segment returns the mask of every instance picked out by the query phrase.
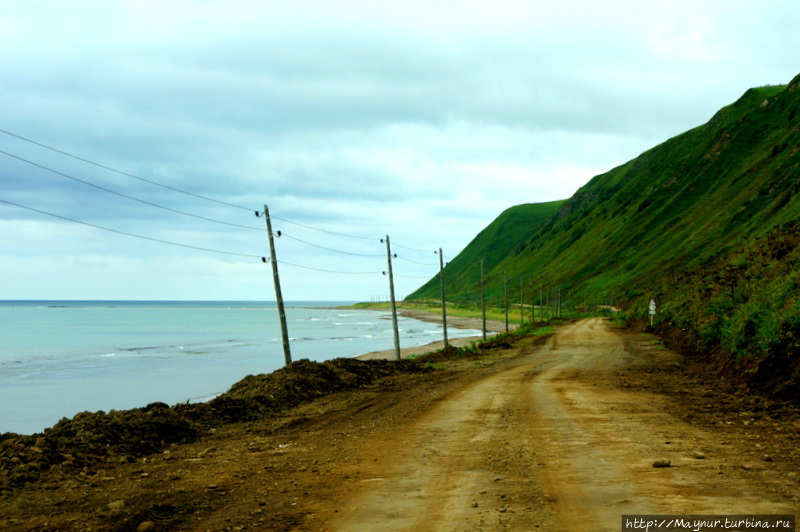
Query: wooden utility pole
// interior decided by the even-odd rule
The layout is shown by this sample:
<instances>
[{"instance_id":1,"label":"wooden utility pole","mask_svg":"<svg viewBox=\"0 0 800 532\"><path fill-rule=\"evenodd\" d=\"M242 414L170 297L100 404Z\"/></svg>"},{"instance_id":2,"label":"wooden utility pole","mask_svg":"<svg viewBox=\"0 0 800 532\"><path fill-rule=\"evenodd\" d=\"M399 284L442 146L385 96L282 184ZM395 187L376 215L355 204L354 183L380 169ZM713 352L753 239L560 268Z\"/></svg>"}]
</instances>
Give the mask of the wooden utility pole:
<instances>
[{"instance_id":1,"label":"wooden utility pole","mask_svg":"<svg viewBox=\"0 0 800 532\"><path fill-rule=\"evenodd\" d=\"M550 290L552 290L548 287L544 292L545 310L545 320L549 322L550 316L550 307L549 309L550 301Z\"/></svg>"},{"instance_id":2,"label":"wooden utility pole","mask_svg":"<svg viewBox=\"0 0 800 532\"><path fill-rule=\"evenodd\" d=\"M535 324L535 287L532 279L529 284L530 284L530 293L531 301L530 299L531 311L531 324Z\"/></svg>"},{"instance_id":3,"label":"wooden utility pole","mask_svg":"<svg viewBox=\"0 0 800 532\"><path fill-rule=\"evenodd\" d=\"M557 297L557 318L561 319L561 312L562 308L561 303L561 289L557 287L557 293L556 291Z\"/></svg>"},{"instance_id":4,"label":"wooden utility pole","mask_svg":"<svg viewBox=\"0 0 800 532\"><path fill-rule=\"evenodd\" d=\"M285 360L286 366L292 363L286 317L279 276L274 240L268 208L266 204L264 206L264 213L270 249L270 261L272 265L276 299L279 315Z\"/></svg>"},{"instance_id":5,"label":"wooden utility pole","mask_svg":"<svg viewBox=\"0 0 800 532\"><path fill-rule=\"evenodd\" d=\"M444 348L448 347L447 318L446 306L445 283L443 271L444 265L442 250L443 249L439 248L438 252L440 260L440 274L441 294L442 314L443 328L443 332Z\"/></svg>"},{"instance_id":6,"label":"wooden utility pole","mask_svg":"<svg viewBox=\"0 0 800 532\"><path fill-rule=\"evenodd\" d=\"M486 319L486 311L485 294L484 271L484 262L482 259L480 262L480 279L481 297L482 319L482 336L483 340L487 340Z\"/></svg>"},{"instance_id":7,"label":"wooden utility pole","mask_svg":"<svg viewBox=\"0 0 800 532\"><path fill-rule=\"evenodd\" d=\"M386 234L385 241L387 248L388 273L389 281L393 329L395 356L396 361L401 359L398 326L396 304L393 278L392 263L392 256L389 236Z\"/></svg>"},{"instance_id":8,"label":"wooden utility pole","mask_svg":"<svg viewBox=\"0 0 800 532\"><path fill-rule=\"evenodd\" d=\"M544 286L540 285L539 286L539 321L543 321L545 320L544 315Z\"/></svg>"},{"instance_id":9,"label":"wooden utility pole","mask_svg":"<svg viewBox=\"0 0 800 532\"><path fill-rule=\"evenodd\" d=\"M504 277L503 275L504 283L504 296L505 318L505 333L508 334L509 332L509 312L508 293L508 289L507 274L504 270Z\"/></svg>"}]
</instances>

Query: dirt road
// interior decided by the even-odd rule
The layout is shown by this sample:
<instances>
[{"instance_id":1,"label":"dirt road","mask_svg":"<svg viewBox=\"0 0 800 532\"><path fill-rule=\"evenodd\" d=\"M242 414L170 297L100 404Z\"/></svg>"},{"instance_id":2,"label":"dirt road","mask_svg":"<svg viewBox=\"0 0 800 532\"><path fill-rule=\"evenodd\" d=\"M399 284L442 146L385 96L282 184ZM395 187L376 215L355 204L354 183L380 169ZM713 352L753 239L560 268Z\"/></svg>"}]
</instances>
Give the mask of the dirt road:
<instances>
[{"instance_id":1,"label":"dirt road","mask_svg":"<svg viewBox=\"0 0 800 532\"><path fill-rule=\"evenodd\" d=\"M800 412L797 407L733 393L694 370L693 362L667 349L653 336L616 330L601 319L571 323L546 339L530 335L509 345L486 349L480 356L437 364L441 371L401 373L326 396L273 417L216 426L196 442L171 445L158 453L133 459L124 456L94 468L68 467L69 461L49 470L41 479L16 490L0 485L0 529L6 530L369 531L619 531L622 514L796 514L800 504ZM669 467L653 467L661 459L669 460Z\"/></svg>"},{"instance_id":2,"label":"dirt road","mask_svg":"<svg viewBox=\"0 0 800 532\"><path fill-rule=\"evenodd\" d=\"M327 530L534 530L619 530L622 514L793 514L798 509L798 481L774 462L757 459L716 435L666 413L662 399L652 393L619 388L619 370L645 361L632 359L621 337L600 320L586 320L563 329L541 348L532 349L511 367L456 391L407 428L401 440L371 442L371 447L392 458L386 466L373 466L367 455L362 463L362 488L342 503L344 510L325 524ZM665 351L659 363L664 368L676 363L675 356ZM655 460L668 459L672 467L653 467Z\"/></svg>"}]
</instances>

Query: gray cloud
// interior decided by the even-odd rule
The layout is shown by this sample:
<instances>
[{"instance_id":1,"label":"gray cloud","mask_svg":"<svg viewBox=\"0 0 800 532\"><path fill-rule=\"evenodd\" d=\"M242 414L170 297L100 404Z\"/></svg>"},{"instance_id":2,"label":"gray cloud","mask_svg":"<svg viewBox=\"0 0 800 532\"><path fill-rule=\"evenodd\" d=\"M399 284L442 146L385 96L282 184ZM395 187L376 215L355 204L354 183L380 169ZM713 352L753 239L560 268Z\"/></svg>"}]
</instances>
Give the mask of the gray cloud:
<instances>
[{"instance_id":1,"label":"gray cloud","mask_svg":"<svg viewBox=\"0 0 800 532\"><path fill-rule=\"evenodd\" d=\"M347 252L384 251L375 239L389 233L398 243L425 250L444 247L452 257L504 209L514 204L565 198L596 174L621 164L657 143L701 123L751 86L786 82L797 74L794 52L800 26L794 4L787 0L735 6L723 1L611 2L371 2L137 1L65 3L43 0L6 2L0 20L2 128L123 171L243 207L233 208L159 188L73 160L1 134L0 149L68 174L160 205L235 224L261 226L249 211L268 203L274 215L302 224L280 223L286 232L309 242ZM131 238L0 204L3 275L25 278L0 297L136 297L146 291L149 297L249 298L264 269L248 259L198 253ZM214 249L264 253L264 233L182 216L88 187L0 154L0 198L93 224ZM287 291L298 299L362 299L385 292L385 278L343 278L286 266ZM279 243L284 261L316 268L353 271L380 269L382 260L357 260L286 238ZM398 291L409 293L436 269L406 262ZM152 269L150 289L121 281L133 265ZM61 279L46 278L44 265L60 268ZM210 282L213 272L225 276L225 282ZM172 261L191 255L193 266ZM89 281L104 276L101 291Z\"/></svg>"}]
</instances>

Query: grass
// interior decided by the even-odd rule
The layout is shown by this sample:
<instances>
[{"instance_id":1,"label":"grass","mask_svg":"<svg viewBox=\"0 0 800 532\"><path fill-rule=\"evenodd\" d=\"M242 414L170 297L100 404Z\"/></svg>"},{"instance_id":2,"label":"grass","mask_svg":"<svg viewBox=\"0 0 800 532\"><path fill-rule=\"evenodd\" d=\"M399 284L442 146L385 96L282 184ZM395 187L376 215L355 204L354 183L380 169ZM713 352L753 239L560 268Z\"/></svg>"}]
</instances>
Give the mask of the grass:
<instances>
[{"instance_id":1,"label":"grass","mask_svg":"<svg viewBox=\"0 0 800 532\"><path fill-rule=\"evenodd\" d=\"M547 290L560 288L565 310L583 309L585 315L596 314L599 307L623 307L626 320L647 320L647 303L652 297L659 302L658 325L675 327L707 348L720 347L737 363L748 364L752 375L770 387L775 379L800 378L800 301L796 296L800 283L800 208L800 147L800 130L796 126L800 113L800 90L788 90L782 85L747 90L740 99L717 112L708 122L662 143L630 161L593 179L568 200L543 204L524 204L506 210L480 234L444 269L451 316L479 317L481 262L489 319L504 321L503 294L508 286L510 304L516 307L522 285L522 304L538 303ZM439 298L439 281L437 276L409 296L402 308L409 308L408 300L419 300L423 306ZM510 323L519 323L518 308L509 311Z\"/></svg>"},{"instance_id":2,"label":"grass","mask_svg":"<svg viewBox=\"0 0 800 532\"><path fill-rule=\"evenodd\" d=\"M429 312L433 314L441 315L441 302L406 301L396 302L396 309L401 310L417 310ZM470 307L459 304L447 302L447 316L466 318L482 319L482 310L478 307ZM505 309L496 307L487 307L486 312L486 320L505 322ZM380 310L390 309L392 305L388 302L362 302L351 306L354 308ZM508 323L517 325L521 324L519 307L515 306L509 309ZM524 308L524 323L530 322L530 308ZM562 308L562 315L566 314L570 317L577 317L578 312L569 312ZM535 313L541 322L540 310L537 306ZM553 308L548 312L554 312Z\"/></svg>"},{"instance_id":3,"label":"grass","mask_svg":"<svg viewBox=\"0 0 800 532\"><path fill-rule=\"evenodd\" d=\"M653 148L635 160L596 177L566 202L513 207L500 215L444 270L450 299L473 307L479 305L479 262L484 261L487 299L494 308L502 298L505 278L510 279L510 298L517 302L520 280L528 303L542 287L557 287L600 300L605 292L616 291L630 299L634 290L648 289L659 277L677 269L700 265L708 259L747 243L752 235L762 235L770 228L800 213L797 202L788 201L783 187L795 187L798 154L790 147L798 145L798 134L786 114L797 107L797 93L785 93L782 86L749 90L740 100L720 111L710 122ZM437 299L438 279L433 279L406 299ZM761 103L771 98L773 103L764 108Z\"/></svg>"}]
</instances>

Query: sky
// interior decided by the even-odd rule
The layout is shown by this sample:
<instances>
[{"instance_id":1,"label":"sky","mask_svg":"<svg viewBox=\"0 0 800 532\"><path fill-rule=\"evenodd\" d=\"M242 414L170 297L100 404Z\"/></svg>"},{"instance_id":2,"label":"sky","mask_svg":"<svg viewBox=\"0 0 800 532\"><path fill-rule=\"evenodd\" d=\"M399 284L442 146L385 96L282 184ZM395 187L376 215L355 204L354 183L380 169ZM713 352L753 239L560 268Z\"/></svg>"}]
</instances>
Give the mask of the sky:
<instances>
[{"instance_id":1,"label":"sky","mask_svg":"<svg viewBox=\"0 0 800 532\"><path fill-rule=\"evenodd\" d=\"M288 301L375 301L389 298L386 236L390 237L396 299L400 300L438 273L440 249L448 262L500 214L514 205L567 199L590 179L705 121L751 87L787 83L800 72L800 9L795 0L735 1L726 0L390 1L157 0L115 1L3 0L0 21L0 299L275 300L273 281L265 219L254 214L269 206L283 296Z\"/></svg>"}]
</instances>

